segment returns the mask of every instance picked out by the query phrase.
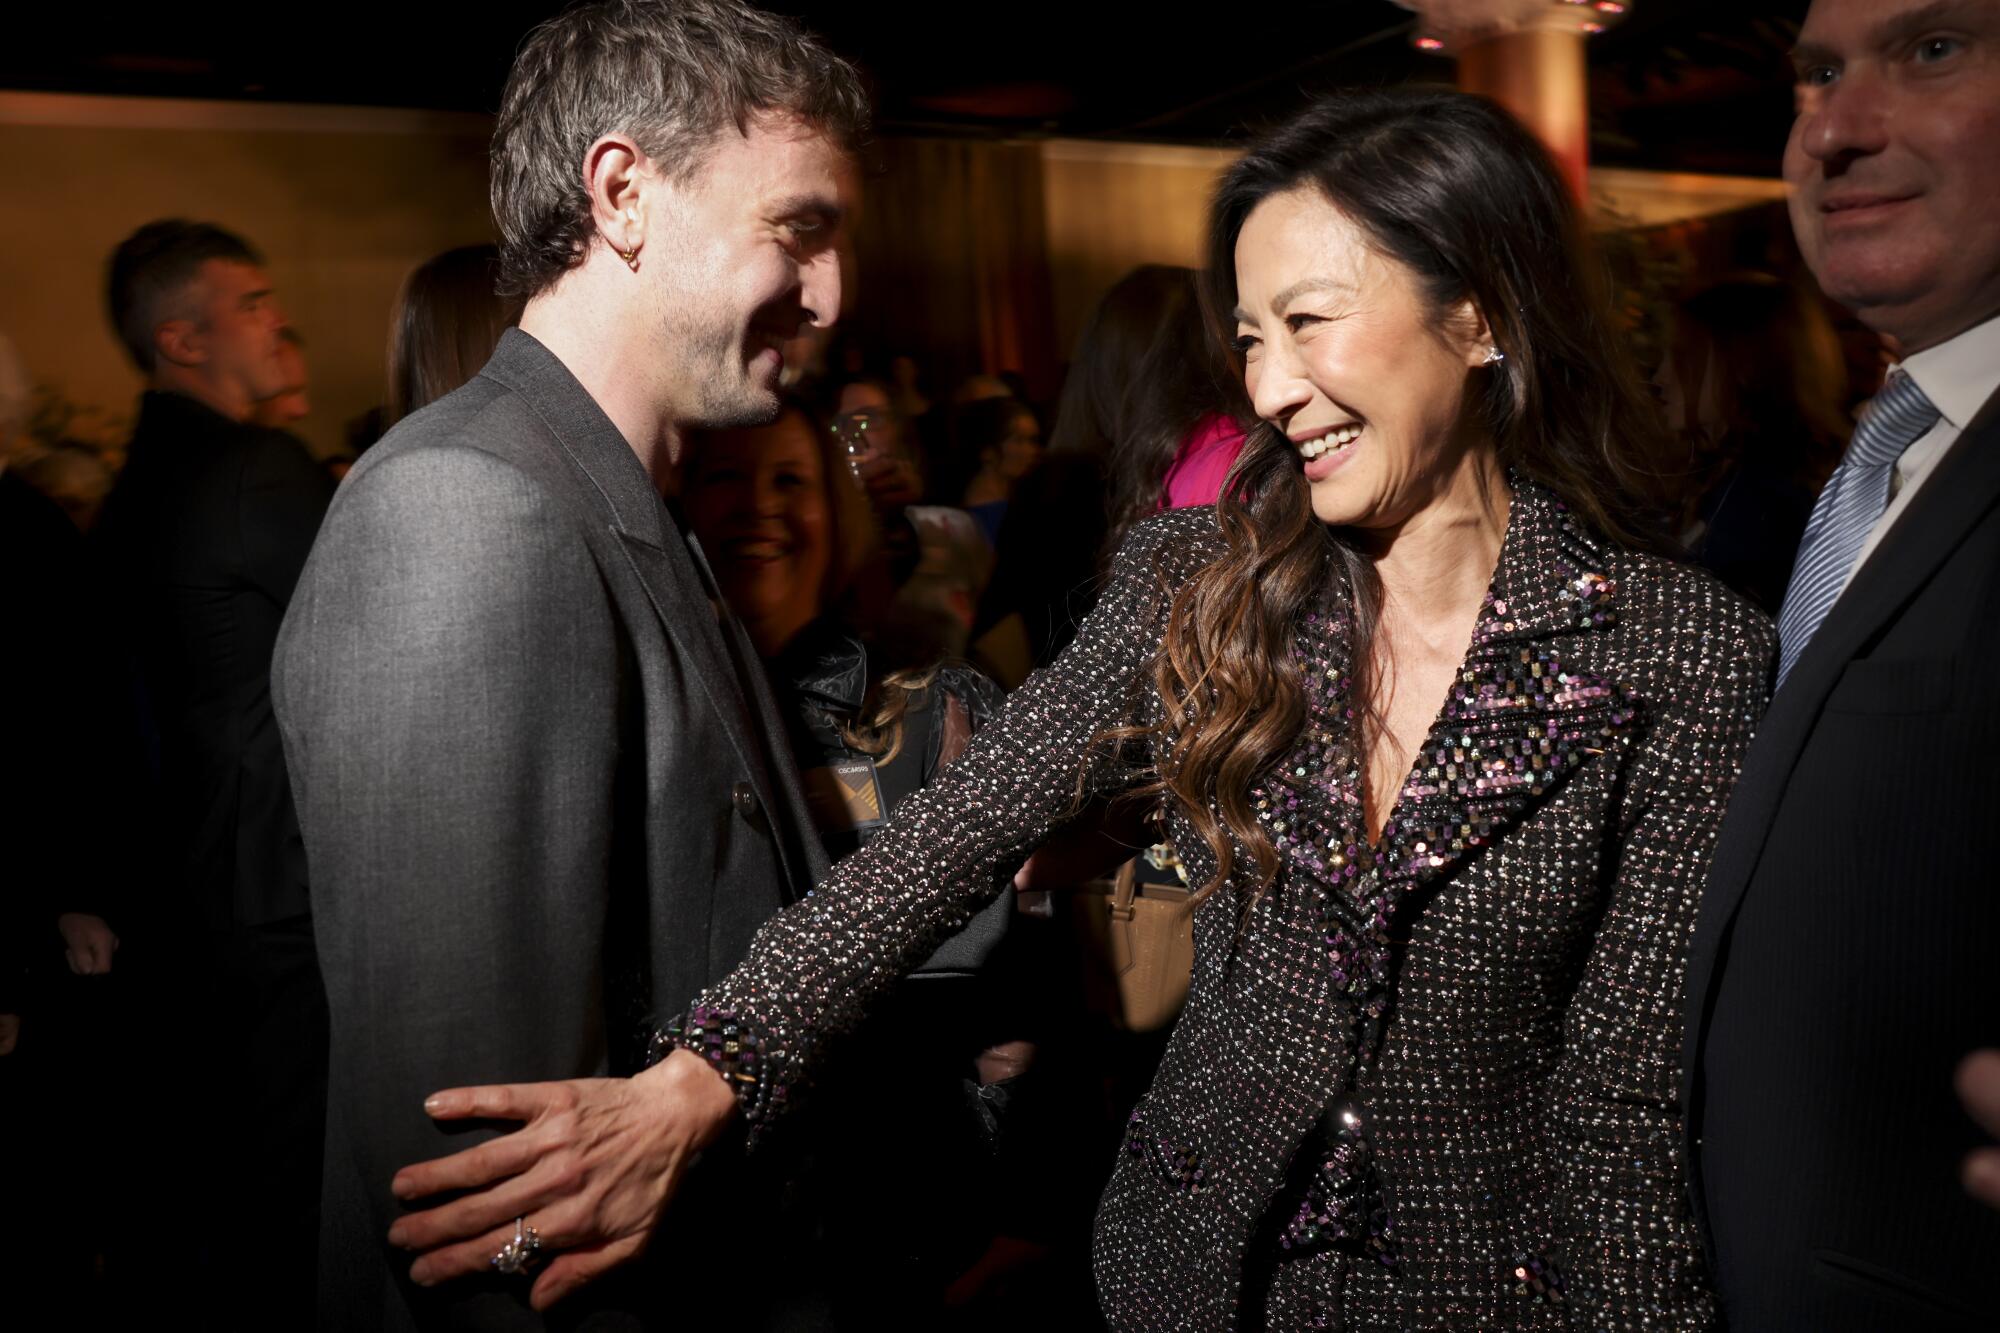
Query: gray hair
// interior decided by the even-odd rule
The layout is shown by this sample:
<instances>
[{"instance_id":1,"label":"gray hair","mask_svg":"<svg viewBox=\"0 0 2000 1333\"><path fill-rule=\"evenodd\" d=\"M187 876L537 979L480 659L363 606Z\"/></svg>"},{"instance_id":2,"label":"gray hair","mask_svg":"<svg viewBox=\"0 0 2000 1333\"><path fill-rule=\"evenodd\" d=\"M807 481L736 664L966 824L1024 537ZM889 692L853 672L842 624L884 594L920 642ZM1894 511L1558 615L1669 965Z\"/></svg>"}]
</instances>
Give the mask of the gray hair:
<instances>
[{"instance_id":1,"label":"gray hair","mask_svg":"<svg viewBox=\"0 0 2000 1333\"><path fill-rule=\"evenodd\" d=\"M265 260L246 240L214 224L163 218L140 227L114 250L107 271L107 304L112 326L140 371L150 375L158 357L154 341L157 327L171 316L169 306L181 300L205 263L213 259L260 267Z\"/></svg>"},{"instance_id":2,"label":"gray hair","mask_svg":"<svg viewBox=\"0 0 2000 1333\"><path fill-rule=\"evenodd\" d=\"M788 113L821 131L850 153L858 150L868 132L869 106L858 72L788 18L765 13L736 0L599 0L574 7L534 29L517 57L503 94L491 152L491 204L500 235L501 290L527 298L544 291L584 260L593 234L592 205L582 177L582 160L590 145L607 133L629 133L644 151L681 180L701 169L717 136L728 126L744 133L758 112Z\"/></svg>"}]
</instances>

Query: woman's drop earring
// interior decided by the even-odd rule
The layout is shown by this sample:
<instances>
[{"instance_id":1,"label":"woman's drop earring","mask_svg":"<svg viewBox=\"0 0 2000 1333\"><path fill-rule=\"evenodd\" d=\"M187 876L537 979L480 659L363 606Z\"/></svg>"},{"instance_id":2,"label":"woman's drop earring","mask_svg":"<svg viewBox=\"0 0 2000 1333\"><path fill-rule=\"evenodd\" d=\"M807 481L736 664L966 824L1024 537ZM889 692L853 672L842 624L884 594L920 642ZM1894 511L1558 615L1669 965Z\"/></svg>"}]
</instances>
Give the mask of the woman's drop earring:
<instances>
[{"instance_id":1,"label":"woman's drop earring","mask_svg":"<svg viewBox=\"0 0 2000 1333\"><path fill-rule=\"evenodd\" d=\"M1481 365L1490 366L1505 360L1505 354L1496 346L1489 346L1488 351Z\"/></svg>"}]
</instances>

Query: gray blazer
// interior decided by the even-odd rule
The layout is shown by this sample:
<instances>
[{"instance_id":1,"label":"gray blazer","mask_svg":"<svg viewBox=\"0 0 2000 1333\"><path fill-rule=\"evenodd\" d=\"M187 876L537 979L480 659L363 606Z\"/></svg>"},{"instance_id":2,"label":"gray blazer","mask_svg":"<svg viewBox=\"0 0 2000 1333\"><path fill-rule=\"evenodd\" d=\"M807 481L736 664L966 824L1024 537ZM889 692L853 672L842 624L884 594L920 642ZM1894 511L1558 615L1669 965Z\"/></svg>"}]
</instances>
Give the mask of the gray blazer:
<instances>
[{"instance_id":1,"label":"gray blazer","mask_svg":"<svg viewBox=\"0 0 2000 1333\"><path fill-rule=\"evenodd\" d=\"M642 1020L728 973L766 917L807 891L825 867L791 766L762 740L784 736L753 650L621 434L564 366L531 336L510 330L478 378L400 425L356 467L338 493L284 621L272 686L305 842L333 1033L320 1277L323 1328L543 1328L525 1304L526 1281L494 1278L418 1292L383 1239L398 1210L388 1186L398 1166L469 1146L492 1128L445 1135L421 1111L425 1093L446 1086L629 1073L639 1067ZM636 1277L571 1302L548 1326L645 1329L665 1290Z\"/></svg>"}]
</instances>

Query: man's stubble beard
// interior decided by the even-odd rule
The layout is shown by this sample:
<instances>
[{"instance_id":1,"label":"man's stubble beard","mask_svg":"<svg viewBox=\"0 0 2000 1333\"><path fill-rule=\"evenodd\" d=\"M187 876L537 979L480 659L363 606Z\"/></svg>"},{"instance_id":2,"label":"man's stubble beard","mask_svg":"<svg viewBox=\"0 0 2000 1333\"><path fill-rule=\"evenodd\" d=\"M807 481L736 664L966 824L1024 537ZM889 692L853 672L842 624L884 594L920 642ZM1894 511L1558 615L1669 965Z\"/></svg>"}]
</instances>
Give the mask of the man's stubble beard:
<instances>
[{"instance_id":1,"label":"man's stubble beard","mask_svg":"<svg viewBox=\"0 0 2000 1333\"><path fill-rule=\"evenodd\" d=\"M730 317L690 301L674 303L664 312L659 325L662 354L671 359L674 369L669 378L676 390L672 410L675 421L684 427L713 430L766 425L778 417L780 404L776 390L756 384L744 355L747 339Z\"/></svg>"}]
</instances>

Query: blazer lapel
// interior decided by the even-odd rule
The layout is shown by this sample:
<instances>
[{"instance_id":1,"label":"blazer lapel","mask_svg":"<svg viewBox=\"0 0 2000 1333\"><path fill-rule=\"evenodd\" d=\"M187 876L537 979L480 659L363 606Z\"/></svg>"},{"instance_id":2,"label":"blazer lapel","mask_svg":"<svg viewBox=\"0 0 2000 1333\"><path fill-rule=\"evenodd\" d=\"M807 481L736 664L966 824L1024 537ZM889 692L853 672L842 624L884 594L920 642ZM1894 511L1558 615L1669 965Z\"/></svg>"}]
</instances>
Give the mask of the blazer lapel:
<instances>
[{"instance_id":1,"label":"blazer lapel","mask_svg":"<svg viewBox=\"0 0 2000 1333\"><path fill-rule=\"evenodd\" d=\"M1450 874L1462 860L1518 823L1586 759L1612 746L1636 714L1634 701L1619 683L1564 665L1561 639L1617 624L1616 585L1603 573L1605 552L1550 495L1525 482L1518 487L1503 549L1466 657L1392 810L1378 853L1362 838L1351 741L1347 635L1344 616L1310 624L1302 641L1309 720L1302 746L1258 800L1286 860L1339 898L1352 898L1357 881L1372 877L1392 909L1407 890Z\"/></svg>"},{"instance_id":2,"label":"blazer lapel","mask_svg":"<svg viewBox=\"0 0 2000 1333\"><path fill-rule=\"evenodd\" d=\"M1265 1066L1337 1100L1380 1049L1397 967L1403 918L1418 908L1424 894L1482 848L1522 821L1588 759L1619 743L1637 709L1621 684L1565 664L1566 641L1617 623L1616 586L1605 574L1604 551L1546 491L1518 484L1501 556L1460 671L1412 766L1377 848L1365 836L1355 753L1348 621L1343 611L1308 618L1297 641L1308 715L1300 743L1252 798L1301 895L1286 905L1257 904L1271 919L1267 928L1301 935L1323 952L1325 972L1303 979L1295 972L1271 978L1264 989L1283 1016L1273 1030L1320 1034L1317 1062L1266 1055ZM1345 1106L1358 1117L1328 1128L1353 1136L1329 1161L1325 1198L1379 1199L1362 1112ZM1276 1188L1282 1162L1248 1182L1261 1208ZM1370 1233L1385 1261L1394 1255L1393 1235ZM1309 1227L1295 1239L1309 1245L1315 1235ZM1292 1123L1290 1131L1301 1138L1311 1127Z\"/></svg>"},{"instance_id":3,"label":"blazer lapel","mask_svg":"<svg viewBox=\"0 0 2000 1333\"><path fill-rule=\"evenodd\" d=\"M562 363L530 335L510 329L481 373L509 387L527 402L553 433L569 471L572 490L581 489L589 508L604 519L628 565L644 589L657 618L722 727L773 827L785 870L796 894L812 886L815 868L800 830L812 828L802 817L803 799L774 780L772 766L784 767L776 750L768 755L752 728L751 698L757 699L767 734L780 737L766 693L760 696L757 657L743 638L740 672L725 640L727 616L718 596L712 594L667 508L624 437Z\"/></svg>"},{"instance_id":4,"label":"blazer lapel","mask_svg":"<svg viewBox=\"0 0 2000 1333\"><path fill-rule=\"evenodd\" d=\"M1833 607L1769 706L1738 780L1719 835L1691 949L1683 1092L1692 1099L1717 962L1743 895L1760 862L1772 821L1827 698L1849 663L1924 585L2000 498L2000 399L1990 400L1944 458Z\"/></svg>"},{"instance_id":5,"label":"blazer lapel","mask_svg":"<svg viewBox=\"0 0 2000 1333\"><path fill-rule=\"evenodd\" d=\"M1604 551L1550 495L1525 482L1517 487L1503 549L1466 657L1391 812L1379 848L1364 836L1348 669L1350 642L1344 614L1307 621L1299 646L1308 717L1300 745L1253 796L1253 804L1297 881L1314 886L1333 994L1345 1002L1335 1011L1298 1015L1307 1025L1340 1025L1360 1060L1372 1059L1386 1016L1397 956L1398 923L1423 892L1526 817L1590 757L1616 745L1637 711L1622 685L1562 662L1563 639L1616 624L1616 585L1605 574Z\"/></svg>"},{"instance_id":6,"label":"blazer lapel","mask_svg":"<svg viewBox=\"0 0 2000 1333\"><path fill-rule=\"evenodd\" d=\"M750 769L759 798L771 815L790 882L789 901L805 896L829 870L793 765L787 762L781 739L787 731L756 652L739 619L729 613L698 541L691 535L671 540L664 550L622 533L629 556L664 624L698 666L703 685L730 727L732 742ZM687 616L700 615L716 633L702 637L677 629L678 618L665 608L678 605ZM773 738L769 766L755 736ZM671 513L663 510L663 521L670 533L678 533ZM739 673L731 663L745 664Z\"/></svg>"},{"instance_id":7,"label":"blazer lapel","mask_svg":"<svg viewBox=\"0 0 2000 1333\"><path fill-rule=\"evenodd\" d=\"M1518 491L1510 535L1460 675L1400 796L1384 841L1394 860L1389 872L1426 880L1448 872L1464 857L1516 824L1588 758L1610 747L1635 716L1635 703L1620 683L1564 664L1562 639L1617 624L1616 583L1604 572L1606 552L1551 495L1525 485Z\"/></svg>"}]
</instances>

